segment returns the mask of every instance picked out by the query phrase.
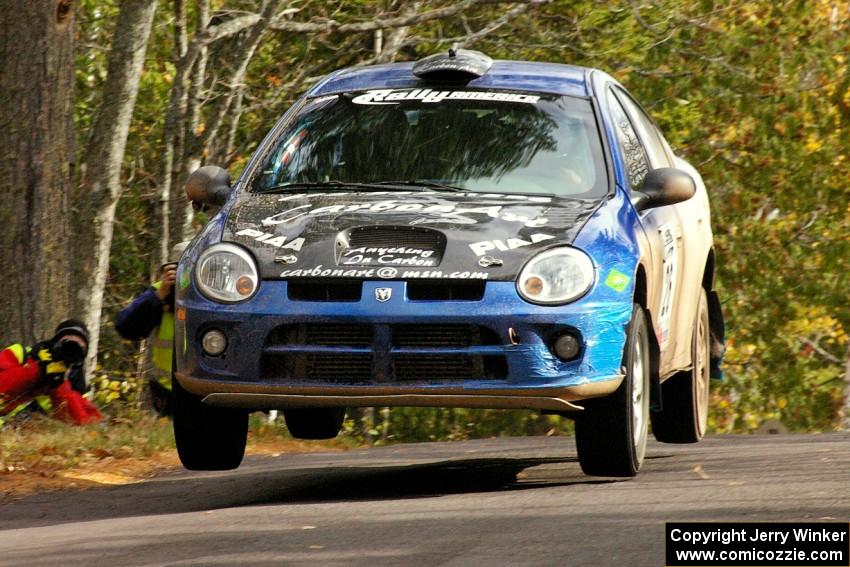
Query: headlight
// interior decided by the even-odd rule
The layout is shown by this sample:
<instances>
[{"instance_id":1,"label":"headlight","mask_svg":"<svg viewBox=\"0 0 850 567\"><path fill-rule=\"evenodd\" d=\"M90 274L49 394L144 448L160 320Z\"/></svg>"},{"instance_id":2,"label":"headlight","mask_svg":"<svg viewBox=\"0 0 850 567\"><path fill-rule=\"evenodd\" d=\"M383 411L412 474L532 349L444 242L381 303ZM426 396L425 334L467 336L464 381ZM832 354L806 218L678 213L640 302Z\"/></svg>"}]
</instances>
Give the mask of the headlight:
<instances>
[{"instance_id":1,"label":"headlight","mask_svg":"<svg viewBox=\"0 0 850 567\"><path fill-rule=\"evenodd\" d=\"M201 292L210 299L221 302L234 303L248 299L256 292L259 282L259 278L255 262L250 254L239 246L227 243L220 243L212 246L202 253L198 261L196 271L196 282Z\"/></svg>"},{"instance_id":2,"label":"headlight","mask_svg":"<svg viewBox=\"0 0 850 567\"><path fill-rule=\"evenodd\" d=\"M594 279L594 268L591 259L582 251L569 247L561 247L548 250L539 254L527 263L520 274L517 283L518 292L525 299L533 303L548 304L560 304L572 301L582 296L592 286Z\"/></svg>"}]
</instances>

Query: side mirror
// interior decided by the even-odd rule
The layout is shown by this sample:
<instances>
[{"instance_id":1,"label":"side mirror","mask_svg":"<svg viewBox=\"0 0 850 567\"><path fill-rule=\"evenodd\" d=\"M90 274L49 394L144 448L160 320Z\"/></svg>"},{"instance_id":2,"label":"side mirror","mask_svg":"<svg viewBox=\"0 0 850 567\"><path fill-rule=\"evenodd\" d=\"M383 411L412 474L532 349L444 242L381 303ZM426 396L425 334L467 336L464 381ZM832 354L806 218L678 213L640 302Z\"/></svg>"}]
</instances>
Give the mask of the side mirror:
<instances>
[{"instance_id":1,"label":"side mirror","mask_svg":"<svg viewBox=\"0 0 850 567\"><path fill-rule=\"evenodd\" d=\"M639 191L632 191L632 202L638 211L679 203L690 199L696 193L696 186L692 177L687 173L681 170L673 168L660 168L651 171L647 174Z\"/></svg>"},{"instance_id":2,"label":"side mirror","mask_svg":"<svg viewBox=\"0 0 850 567\"><path fill-rule=\"evenodd\" d=\"M214 206L222 206L226 201L231 191L231 180L228 172L217 166L208 165L195 170L189 177L185 185L185 191L187 196L191 201Z\"/></svg>"}]
</instances>

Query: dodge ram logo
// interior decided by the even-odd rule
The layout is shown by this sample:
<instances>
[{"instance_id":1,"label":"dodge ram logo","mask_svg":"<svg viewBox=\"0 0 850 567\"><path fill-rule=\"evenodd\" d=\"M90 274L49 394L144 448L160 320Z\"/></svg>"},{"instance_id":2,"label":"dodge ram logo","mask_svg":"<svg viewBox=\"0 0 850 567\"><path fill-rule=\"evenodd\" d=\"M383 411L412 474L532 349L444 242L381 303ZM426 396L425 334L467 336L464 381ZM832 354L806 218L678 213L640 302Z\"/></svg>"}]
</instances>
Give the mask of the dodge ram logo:
<instances>
[{"instance_id":1,"label":"dodge ram logo","mask_svg":"<svg viewBox=\"0 0 850 567\"><path fill-rule=\"evenodd\" d=\"M378 302L384 302L388 301L391 297L392 293L392 288L375 288L375 297Z\"/></svg>"}]
</instances>

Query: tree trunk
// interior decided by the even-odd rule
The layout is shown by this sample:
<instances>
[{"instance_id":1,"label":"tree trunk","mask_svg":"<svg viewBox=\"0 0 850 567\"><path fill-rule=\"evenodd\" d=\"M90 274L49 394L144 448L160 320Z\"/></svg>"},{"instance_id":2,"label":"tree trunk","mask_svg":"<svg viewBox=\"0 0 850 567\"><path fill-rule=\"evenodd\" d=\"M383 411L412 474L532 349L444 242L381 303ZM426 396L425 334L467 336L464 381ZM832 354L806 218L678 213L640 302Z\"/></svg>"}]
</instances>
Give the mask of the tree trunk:
<instances>
[{"instance_id":1,"label":"tree trunk","mask_svg":"<svg viewBox=\"0 0 850 567\"><path fill-rule=\"evenodd\" d=\"M91 338L87 368L93 371L96 360L104 292L108 273L116 206L120 195L120 178L128 133L138 91L146 49L156 6L156 0L124 0L121 5L108 57L107 77L103 90L103 98L94 120L85 156L86 168L79 187L77 202L87 204L78 218L79 222L77 244L78 256L78 304L85 305L85 321L89 328Z\"/></svg>"},{"instance_id":2,"label":"tree trunk","mask_svg":"<svg viewBox=\"0 0 850 567\"><path fill-rule=\"evenodd\" d=\"M71 184L74 139L72 109L75 3L71 0L0 0L0 116L0 192L4 200L0 215L0 257L6 267L4 292L0 298L0 344L16 341L30 342L49 336L57 322L70 315L71 264L70 253Z\"/></svg>"}]
</instances>

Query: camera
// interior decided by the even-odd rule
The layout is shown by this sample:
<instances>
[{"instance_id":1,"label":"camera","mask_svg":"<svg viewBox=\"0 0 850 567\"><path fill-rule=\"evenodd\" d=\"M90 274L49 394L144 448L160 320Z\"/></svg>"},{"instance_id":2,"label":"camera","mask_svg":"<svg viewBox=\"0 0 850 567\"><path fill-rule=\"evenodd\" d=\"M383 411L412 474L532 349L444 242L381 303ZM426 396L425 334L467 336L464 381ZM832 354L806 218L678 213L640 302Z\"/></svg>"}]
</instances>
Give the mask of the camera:
<instances>
[{"instance_id":1,"label":"camera","mask_svg":"<svg viewBox=\"0 0 850 567\"><path fill-rule=\"evenodd\" d=\"M82 346L77 342L65 338L61 338L52 345L50 350L53 360L65 362L69 366L82 363L85 359L86 353Z\"/></svg>"}]
</instances>

